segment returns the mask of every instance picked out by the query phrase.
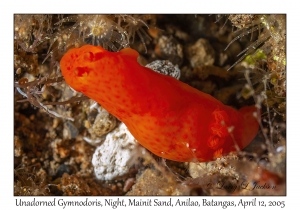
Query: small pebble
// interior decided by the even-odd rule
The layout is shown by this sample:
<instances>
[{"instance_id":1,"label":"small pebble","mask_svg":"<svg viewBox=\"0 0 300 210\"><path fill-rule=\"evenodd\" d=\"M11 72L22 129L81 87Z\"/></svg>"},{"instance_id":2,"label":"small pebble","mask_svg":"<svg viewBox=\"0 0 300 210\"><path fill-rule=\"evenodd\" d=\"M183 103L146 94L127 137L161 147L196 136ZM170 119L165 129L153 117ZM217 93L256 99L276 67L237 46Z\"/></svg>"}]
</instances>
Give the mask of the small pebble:
<instances>
[{"instance_id":1,"label":"small pebble","mask_svg":"<svg viewBox=\"0 0 300 210\"><path fill-rule=\"evenodd\" d=\"M193 45L188 47L187 52L190 63L193 68L202 66L207 65L213 65L215 61L215 51L211 45L210 44L208 40L201 38Z\"/></svg>"},{"instance_id":2,"label":"small pebble","mask_svg":"<svg viewBox=\"0 0 300 210\"><path fill-rule=\"evenodd\" d=\"M156 60L152 62L145 66L155 71L156 72L166 75L171 76L178 80L179 79L181 74L180 70L177 65L173 65L170 61L166 60Z\"/></svg>"},{"instance_id":3,"label":"small pebble","mask_svg":"<svg viewBox=\"0 0 300 210\"><path fill-rule=\"evenodd\" d=\"M170 61L175 64L179 65L182 63L183 59L183 49L181 44L179 44L177 40L173 37L172 36L168 37L163 35L158 40L158 44L157 44L155 49L155 53L162 58Z\"/></svg>"}]
</instances>

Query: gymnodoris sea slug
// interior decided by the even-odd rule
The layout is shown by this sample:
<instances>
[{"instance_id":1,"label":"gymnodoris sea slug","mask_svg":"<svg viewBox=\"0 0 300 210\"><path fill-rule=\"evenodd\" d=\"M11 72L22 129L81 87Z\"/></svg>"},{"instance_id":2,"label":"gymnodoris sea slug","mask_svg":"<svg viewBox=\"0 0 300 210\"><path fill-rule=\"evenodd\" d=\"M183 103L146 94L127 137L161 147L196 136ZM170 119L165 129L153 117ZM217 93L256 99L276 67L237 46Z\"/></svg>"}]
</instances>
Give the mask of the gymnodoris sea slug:
<instances>
[{"instance_id":1,"label":"gymnodoris sea slug","mask_svg":"<svg viewBox=\"0 0 300 210\"><path fill-rule=\"evenodd\" d=\"M71 49L64 55L60 62L61 71L68 85L99 103L109 112L125 123L132 135L146 148L158 156L175 161L209 161L233 151L244 148L251 142L258 132L259 125L254 113L258 116L257 109L253 106L242 107L239 111L223 104L213 97L169 76L161 74L142 66L137 62L138 52L130 48L125 48L118 52L109 52L98 46L85 45L80 48Z\"/></svg>"}]
</instances>

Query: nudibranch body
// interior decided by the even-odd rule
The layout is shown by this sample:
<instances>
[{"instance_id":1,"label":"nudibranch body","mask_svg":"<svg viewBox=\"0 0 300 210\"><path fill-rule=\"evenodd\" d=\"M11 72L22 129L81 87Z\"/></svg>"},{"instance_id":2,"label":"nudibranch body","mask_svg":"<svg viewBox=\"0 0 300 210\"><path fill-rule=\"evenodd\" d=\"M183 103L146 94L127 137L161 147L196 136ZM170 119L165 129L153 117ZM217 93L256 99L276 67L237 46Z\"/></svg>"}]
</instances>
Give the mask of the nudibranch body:
<instances>
[{"instance_id":1,"label":"nudibranch body","mask_svg":"<svg viewBox=\"0 0 300 210\"><path fill-rule=\"evenodd\" d=\"M131 133L141 145L160 157L177 161L209 161L233 151L245 148L257 134L259 125L257 119L254 115L258 115L257 109L253 106L244 107L237 111L233 108L225 105L213 97L169 76L161 74L142 66L137 62L138 52L129 48L123 49L119 52L109 52L98 46L86 45L80 48L71 49L62 58L60 64L61 70L66 82L74 89L96 101L109 112L125 123Z\"/></svg>"}]
</instances>

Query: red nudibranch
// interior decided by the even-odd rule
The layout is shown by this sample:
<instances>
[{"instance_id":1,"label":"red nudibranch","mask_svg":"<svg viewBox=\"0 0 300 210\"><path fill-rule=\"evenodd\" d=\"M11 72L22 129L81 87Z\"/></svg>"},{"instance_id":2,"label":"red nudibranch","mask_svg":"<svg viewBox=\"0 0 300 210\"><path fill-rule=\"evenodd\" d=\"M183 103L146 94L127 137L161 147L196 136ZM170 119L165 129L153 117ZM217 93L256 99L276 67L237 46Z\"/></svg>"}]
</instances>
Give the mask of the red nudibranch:
<instances>
[{"instance_id":1,"label":"red nudibranch","mask_svg":"<svg viewBox=\"0 0 300 210\"><path fill-rule=\"evenodd\" d=\"M98 46L85 45L80 48L71 49L64 55L60 62L61 70L67 84L73 88L101 104L105 109L127 125L128 129L141 145L160 157L172 160L185 162L209 161L236 150L245 148L256 136L259 126L257 118L259 111L253 106L242 107L239 111L223 104L213 97L169 76L161 74L142 66L137 62L138 52L130 48L123 49L119 52L109 52Z\"/></svg>"}]
</instances>

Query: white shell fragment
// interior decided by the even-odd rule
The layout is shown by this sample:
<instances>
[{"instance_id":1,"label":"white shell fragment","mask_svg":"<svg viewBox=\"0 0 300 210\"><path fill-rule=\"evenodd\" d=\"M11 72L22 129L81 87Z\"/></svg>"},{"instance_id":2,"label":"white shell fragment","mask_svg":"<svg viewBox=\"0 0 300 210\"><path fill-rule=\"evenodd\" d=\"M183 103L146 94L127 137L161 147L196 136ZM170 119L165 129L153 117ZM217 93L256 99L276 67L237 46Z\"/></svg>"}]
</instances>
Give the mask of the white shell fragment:
<instances>
[{"instance_id":1,"label":"white shell fragment","mask_svg":"<svg viewBox=\"0 0 300 210\"><path fill-rule=\"evenodd\" d=\"M142 155L144 148L140 146L138 142L134 138L129 131L124 123L120 123L120 124L117 128L107 135L105 141L101 145L97 147L93 155L92 163L94 167L94 171L96 176L99 180L111 180L115 178L123 175L127 173L132 165L137 162L138 158Z\"/></svg>"}]
</instances>

